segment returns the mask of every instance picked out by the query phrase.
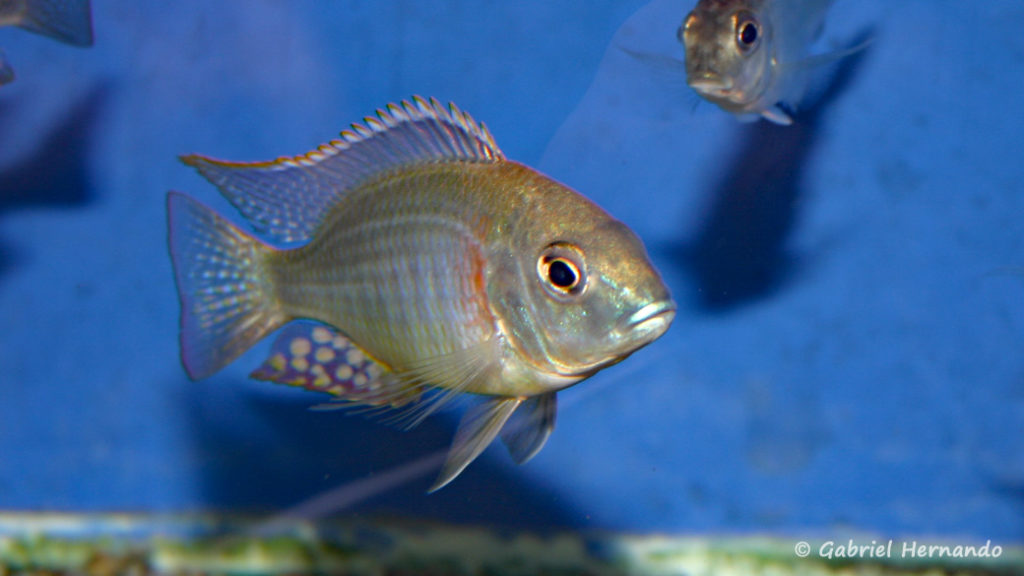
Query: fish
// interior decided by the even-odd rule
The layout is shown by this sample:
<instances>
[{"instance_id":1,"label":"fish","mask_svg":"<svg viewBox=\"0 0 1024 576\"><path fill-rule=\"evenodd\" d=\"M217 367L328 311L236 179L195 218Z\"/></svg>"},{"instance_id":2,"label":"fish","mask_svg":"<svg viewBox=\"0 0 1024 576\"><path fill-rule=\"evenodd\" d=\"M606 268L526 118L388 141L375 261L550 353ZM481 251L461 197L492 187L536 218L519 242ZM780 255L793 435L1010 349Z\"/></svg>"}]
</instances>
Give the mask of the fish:
<instances>
[{"instance_id":1,"label":"fish","mask_svg":"<svg viewBox=\"0 0 1024 576\"><path fill-rule=\"evenodd\" d=\"M94 44L90 0L0 0L0 26L15 26L32 32L50 37L70 45L85 47Z\"/></svg>"},{"instance_id":2,"label":"fish","mask_svg":"<svg viewBox=\"0 0 1024 576\"><path fill-rule=\"evenodd\" d=\"M792 116L807 87L809 71L858 50L863 46L821 55L808 55L808 47L819 34L832 0L699 0L677 31L677 38L684 46L687 84L703 98L744 119L761 117L780 125L792 124Z\"/></svg>"},{"instance_id":3,"label":"fish","mask_svg":"<svg viewBox=\"0 0 1024 576\"><path fill-rule=\"evenodd\" d=\"M455 479L499 434L516 463L528 462L543 446L554 428L559 392L622 360L663 335L674 318L676 305L637 234L585 196L525 165L504 157L487 128L454 105L417 97L384 108L307 154L262 162L231 162L198 155L182 156L183 163L196 169L249 221L250 233L184 193L172 191L167 196L169 246L181 307L180 344L183 367L193 381L213 375L272 332L285 327L254 377L332 394L329 405L387 413L394 423L408 429L455 399L470 399L431 493Z\"/></svg>"}]
</instances>

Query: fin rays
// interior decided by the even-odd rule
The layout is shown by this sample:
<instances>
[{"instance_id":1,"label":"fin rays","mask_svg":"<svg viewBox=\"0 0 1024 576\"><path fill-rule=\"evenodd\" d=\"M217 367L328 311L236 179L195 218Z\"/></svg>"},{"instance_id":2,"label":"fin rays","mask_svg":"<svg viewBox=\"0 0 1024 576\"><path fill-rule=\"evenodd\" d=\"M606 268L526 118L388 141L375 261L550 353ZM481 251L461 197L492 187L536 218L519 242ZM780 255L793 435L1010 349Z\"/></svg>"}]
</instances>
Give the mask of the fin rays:
<instances>
[{"instance_id":1,"label":"fin rays","mask_svg":"<svg viewBox=\"0 0 1024 576\"><path fill-rule=\"evenodd\" d=\"M543 447L554 428L557 408L556 394L552 392L527 398L501 431L501 438L513 459L518 464L522 464L533 458Z\"/></svg>"},{"instance_id":2,"label":"fin rays","mask_svg":"<svg viewBox=\"0 0 1024 576\"><path fill-rule=\"evenodd\" d=\"M485 341L467 349L428 359L408 370L396 373L372 359L355 344L332 326L303 321L290 323L275 340L269 358L250 375L255 378L332 394L332 401L313 407L318 410L342 409L352 413L382 417L385 423L404 429L412 428L462 394L473 382L485 377L493 359L492 342ZM433 387L442 378L455 384L445 388Z\"/></svg>"},{"instance_id":3,"label":"fin rays","mask_svg":"<svg viewBox=\"0 0 1024 576\"><path fill-rule=\"evenodd\" d=\"M172 192L168 195L169 239L174 270L182 306L181 331L182 360L191 378L198 379L210 375L226 365L287 320L263 279L262 264L264 254L269 249L242 232L208 208L183 194Z\"/></svg>"},{"instance_id":4,"label":"fin rays","mask_svg":"<svg viewBox=\"0 0 1024 576\"><path fill-rule=\"evenodd\" d=\"M348 191L373 177L410 164L459 160L463 161L494 162L504 158L485 125L479 124L453 104L446 107L436 100L415 97L410 101L390 105L364 120L365 124L354 124L338 138L302 156L280 158L271 162L242 163L221 161L198 155L182 156L182 162L194 167L222 193L250 222L257 231L283 243L307 241L324 216Z\"/></svg>"},{"instance_id":5,"label":"fin rays","mask_svg":"<svg viewBox=\"0 0 1024 576\"><path fill-rule=\"evenodd\" d=\"M445 486L461 473L492 442L514 411L522 402L523 398L513 397L511 398L493 398L469 409L461 421L441 472L428 492L434 492Z\"/></svg>"}]
</instances>

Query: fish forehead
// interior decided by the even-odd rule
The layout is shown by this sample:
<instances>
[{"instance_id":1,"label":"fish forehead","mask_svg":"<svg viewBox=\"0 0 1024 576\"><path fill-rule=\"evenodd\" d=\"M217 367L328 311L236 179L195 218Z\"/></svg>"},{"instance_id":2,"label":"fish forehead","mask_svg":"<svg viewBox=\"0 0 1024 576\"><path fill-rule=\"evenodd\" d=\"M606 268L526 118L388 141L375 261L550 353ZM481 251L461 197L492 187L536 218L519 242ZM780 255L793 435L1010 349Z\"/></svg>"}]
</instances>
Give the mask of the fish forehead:
<instances>
[{"instance_id":1,"label":"fish forehead","mask_svg":"<svg viewBox=\"0 0 1024 576\"><path fill-rule=\"evenodd\" d=\"M704 13L714 15L722 15L731 16L731 14L738 10L744 9L756 12L760 11L769 0L700 0L695 7L693 13Z\"/></svg>"},{"instance_id":2,"label":"fish forehead","mask_svg":"<svg viewBox=\"0 0 1024 576\"><path fill-rule=\"evenodd\" d=\"M733 17L738 11L745 10L751 12L756 16L761 17L764 12L766 0L701 0L690 13L690 17L693 17L693 25L703 31L719 31L728 24L728 30L732 31Z\"/></svg>"},{"instance_id":3,"label":"fish forehead","mask_svg":"<svg viewBox=\"0 0 1024 576\"><path fill-rule=\"evenodd\" d=\"M741 9L753 13L759 20L763 20L763 2L759 0L701 0L684 21L685 29L686 49L694 56L700 56L702 62L714 61L725 56L719 51L723 48L732 48L735 40L735 16Z\"/></svg>"},{"instance_id":4,"label":"fish forehead","mask_svg":"<svg viewBox=\"0 0 1024 576\"><path fill-rule=\"evenodd\" d=\"M732 18L735 9L729 7L717 8L713 6L703 6L701 2L687 17L683 36L686 52L686 67L689 75L700 74L722 74L724 67L731 65L734 59L731 48L734 38ZM714 4L739 4L733 1L725 2L716 0Z\"/></svg>"}]
</instances>

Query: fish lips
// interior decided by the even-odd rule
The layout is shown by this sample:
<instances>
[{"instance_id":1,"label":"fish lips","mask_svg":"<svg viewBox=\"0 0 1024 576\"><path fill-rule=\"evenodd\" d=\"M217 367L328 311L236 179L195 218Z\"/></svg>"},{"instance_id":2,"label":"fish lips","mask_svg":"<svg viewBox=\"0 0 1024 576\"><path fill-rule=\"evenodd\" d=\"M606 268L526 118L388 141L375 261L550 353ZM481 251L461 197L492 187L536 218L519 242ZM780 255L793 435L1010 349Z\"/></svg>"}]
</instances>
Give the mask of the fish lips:
<instances>
[{"instance_id":1,"label":"fish lips","mask_svg":"<svg viewBox=\"0 0 1024 576\"><path fill-rule=\"evenodd\" d=\"M665 300L646 305L624 319L620 326L619 331L627 338L635 342L640 342L640 346L646 345L663 335L669 327L675 316L676 306L672 300Z\"/></svg>"},{"instance_id":2,"label":"fish lips","mask_svg":"<svg viewBox=\"0 0 1024 576\"><path fill-rule=\"evenodd\" d=\"M706 74L688 78L688 85L700 94L717 97L728 97L732 92L734 88L734 82L729 78L710 74Z\"/></svg>"}]
</instances>

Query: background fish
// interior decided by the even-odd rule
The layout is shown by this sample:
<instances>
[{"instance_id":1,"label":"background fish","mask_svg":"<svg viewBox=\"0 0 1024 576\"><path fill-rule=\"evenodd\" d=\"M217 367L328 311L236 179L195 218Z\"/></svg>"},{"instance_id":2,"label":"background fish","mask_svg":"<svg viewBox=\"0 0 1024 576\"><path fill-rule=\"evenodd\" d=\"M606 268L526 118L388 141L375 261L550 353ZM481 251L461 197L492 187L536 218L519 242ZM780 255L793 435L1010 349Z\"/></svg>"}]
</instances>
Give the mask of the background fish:
<instances>
[{"instance_id":1,"label":"background fish","mask_svg":"<svg viewBox=\"0 0 1024 576\"><path fill-rule=\"evenodd\" d=\"M3 52L0 52L0 85L10 83L14 78L14 74L13 70L9 65Z\"/></svg>"},{"instance_id":2,"label":"background fish","mask_svg":"<svg viewBox=\"0 0 1024 576\"><path fill-rule=\"evenodd\" d=\"M700 0L684 21L678 32L678 37L685 49L687 83L702 97L737 115L756 114L778 124L791 124L790 114L806 89L807 72L816 66L840 57L850 51L813 57L807 55L808 46L817 36L832 0Z\"/></svg>"},{"instance_id":3,"label":"background fish","mask_svg":"<svg viewBox=\"0 0 1024 576\"><path fill-rule=\"evenodd\" d=\"M218 187L261 234L297 248L277 249L250 236L190 198L172 191L168 197L170 245L182 307L181 343L183 363L193 379L213 374L263 337L293 319L309 318L326 325L287 333L255 376L330 391L351 405L402 409L401 422L412 425L458 394L471 393L484 399L465 413L434 491L453 479L500 433L516 461L525 462L543 446L554 425L557 392L621 360L667 331L676 307L636 235L583 196L527 167L505 158L485 128L457 109L419 98L392 106L307 155L260 163L229 163L194 155L182 159ZM505 426L515 411L518 422Z\"/></svg>"},{"instance_id":4,"label":"background fish","mask_svg":"<svg viewBox=\"0 0 1024 576\"><path fill-rule=\"evenodd\" d=\"M90 0L0 0L0 26L15 26L77 46L92 46L93 40Z\"/></svg>"}]
</instances>

